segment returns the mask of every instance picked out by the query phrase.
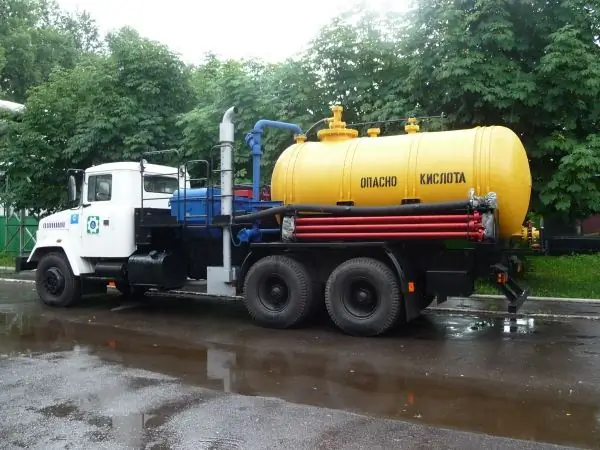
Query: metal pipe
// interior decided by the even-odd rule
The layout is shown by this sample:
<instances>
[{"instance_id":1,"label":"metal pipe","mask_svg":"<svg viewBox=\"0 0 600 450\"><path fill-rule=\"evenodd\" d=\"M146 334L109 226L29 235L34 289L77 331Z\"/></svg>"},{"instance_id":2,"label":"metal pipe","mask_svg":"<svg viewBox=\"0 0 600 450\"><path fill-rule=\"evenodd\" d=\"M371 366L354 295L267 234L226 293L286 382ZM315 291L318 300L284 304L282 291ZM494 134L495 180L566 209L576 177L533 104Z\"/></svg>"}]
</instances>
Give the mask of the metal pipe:
<instances>
[{"instance_id":1,"label":"metal pipe","mask_svg":"<svg viewBox=\"0 0 600 450\"><path fill-rule=\"evenodd\" d=\"M219 137L221 152L221 215L232 217L233 213L233 155L234 127L233 120L234 116L237 112L237 107L233 106L225 112L219 127ZM223 253L223 266L230 278L232 273L231 250L231 242L230 219L228 225L223 227L222 239Z\"/></svg>"},{"instance_id":2,"label":"metal pipe","mask_svg":"<svg viewBox=\"0 0 600 450\"><path fill-rule=\"evenodd\" d=\"M260 167L262 152L261 136L264 128L272 128L289 130L297 134L303 134L301 129L298 125L290 123L262 119L256 122L256 123L252 131L246 135L245 140L246 144L251 148L253 171L252 175L253 181L253 201L258 202L260 197Z\"/></svg>"},{"instance_id":3,"label":"metal pipe","mask_svg":"<svg viewBox=\"0 0 600 450\"><path fill-rule=\"evenodd\" d=\"M455 211L467 209L473 205L471 200L459 201L433 203L426 203L368 207L340 206L307 204L301 205L289 205L273 207L253 213L237 216L232 219L236 223L251 223L256 220L266 217L271 217L279 214L305 212L340 214L353 214L358 215L362 214L371 216L379 214L390 216L390 214L405 215L441 214L445 214Z\"/></svg>"},{"instance_id":4,"label":"metal pipe","mask_svg":"<svg viewBox=\"0 0 600 450\"><path fill-rule=\"evenodd\" d=\"M296 225L333 225L356 224L381 224L385 223L392 224L425 223L465 223L472 220L476 220L481 221L481 215L478 211L471 214L432 215L406 216L362 216L340 217L300 217L296 218Z\"/></svg>"}]
</instances>

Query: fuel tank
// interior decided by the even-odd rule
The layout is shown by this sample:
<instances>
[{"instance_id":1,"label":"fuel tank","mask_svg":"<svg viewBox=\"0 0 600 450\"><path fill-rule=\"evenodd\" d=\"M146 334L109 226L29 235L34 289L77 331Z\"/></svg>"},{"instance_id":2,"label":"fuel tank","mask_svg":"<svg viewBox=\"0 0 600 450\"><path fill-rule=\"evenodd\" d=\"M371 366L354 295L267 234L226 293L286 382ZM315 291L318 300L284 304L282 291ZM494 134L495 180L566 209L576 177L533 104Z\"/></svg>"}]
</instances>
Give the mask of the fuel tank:
<instances>
[{"instance_id":1,"label":"fuel tank","mask_svg":"<svg viewBox=\"0 0 600 450\"><path fill-rule=\"evenodd\" d=\"M479 196L495 191L498 200L500 237L506 239L520 231L529 207L532 182L527 154L519 137L511 130L503 126L478 127L470 129L435 132L420 132L414 120L406 126L407 134L393 136L379 137L377 128L369 130L370 137L358 137L358 131L347 128L341 120L342 107L333 107L334 116L330 121L329 128L319 131L320 142L306 142L304 137L298 137L296 142L282 153L275 164L271 182L272 200L290 204L316 204L323 205L352 204L356 206L377 206L396 205L417 200L423 203L464 200L472 187Z\"/></svg>"}]
</instances>

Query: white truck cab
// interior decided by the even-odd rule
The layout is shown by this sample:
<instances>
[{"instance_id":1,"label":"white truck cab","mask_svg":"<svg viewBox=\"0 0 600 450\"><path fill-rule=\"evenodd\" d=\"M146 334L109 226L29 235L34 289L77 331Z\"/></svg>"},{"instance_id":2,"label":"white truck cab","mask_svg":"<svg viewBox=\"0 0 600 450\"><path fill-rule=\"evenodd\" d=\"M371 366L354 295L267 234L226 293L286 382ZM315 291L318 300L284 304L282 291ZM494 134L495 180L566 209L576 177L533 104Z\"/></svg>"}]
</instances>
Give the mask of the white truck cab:
<instances>
[{"instance_id":1,"label":"white truck cab","mask_svg":"<svg viewBox=\"0 0 600 450\"><path fill-rule=\"evenodd\" d=\"M24 266L38 269L39 283L56 284L56 294L69 278L96 273L98 261L124 260L136 251L134 222L136 208L147 208L169 210L173 192L190 186L185 169L141 162L113 162L90 167L84 173L78 190L73 174L69 179L69 195L76 205L69 209L58 212L41 219L36 234L36 243ZM61 266L45 271L47 264ZM52 290L52 286L46 286L46 290ZM54 303L61 303L56 298Z\"/></svg>"}]
</instances>

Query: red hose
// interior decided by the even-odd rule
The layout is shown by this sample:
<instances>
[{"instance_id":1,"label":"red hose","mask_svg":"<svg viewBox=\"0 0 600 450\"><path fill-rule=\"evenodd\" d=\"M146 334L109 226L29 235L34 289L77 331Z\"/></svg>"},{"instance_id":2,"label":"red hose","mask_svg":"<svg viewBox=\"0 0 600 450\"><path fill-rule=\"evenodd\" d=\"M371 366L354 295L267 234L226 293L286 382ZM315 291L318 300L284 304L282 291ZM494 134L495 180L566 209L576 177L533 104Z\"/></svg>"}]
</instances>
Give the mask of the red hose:
<instances>
[{"instance_id":1,"label":"red hose","mask_svg":"<svg viewBox=\"0 0 600 450\"><path fill-rule=\"evenodd\" d=\"M399 216L361 216L339 217L299 217L295 220L297 225L327 225L350 224L358 224L401 223L426 223L443 222L447 223L466 222L473 220L481 220L481 214L476 212L472 214L442 215Z\"/></svg>"},{"instance_id":2,"label":"red hose","mask_svg":"<svg viewBox=\"0 0 600 450\"><path fill-rule=\"evenodd\" d=\"M303 240L321 240L344 239L360 239L364 240L383 239L466 239L479 241L483 240L484 234L483 229L478 231L466 233L466 232L385 232L380 233L374 232L368 233L345 233L341 232L323 233L296 233L295 238Z\"/></svg>"},{"instance_id":3,"label":"red hose","mask_svg":"<svg viewBox=\"0 0 600 450\"><path fill-rule=\"evenodd\" d=\"M398 224L394 223L378 224L365 224L321 225L304 225L296 226L295 233L320 232L350 232L354 231L361 232L370 232L387 231L391 232L412 231L436 231L440 232L453 231L460 231L464 232L471 231L475 231L482 228L481 222L471 221L468 223L429 223Z\"/></svg>"}]
</instances>

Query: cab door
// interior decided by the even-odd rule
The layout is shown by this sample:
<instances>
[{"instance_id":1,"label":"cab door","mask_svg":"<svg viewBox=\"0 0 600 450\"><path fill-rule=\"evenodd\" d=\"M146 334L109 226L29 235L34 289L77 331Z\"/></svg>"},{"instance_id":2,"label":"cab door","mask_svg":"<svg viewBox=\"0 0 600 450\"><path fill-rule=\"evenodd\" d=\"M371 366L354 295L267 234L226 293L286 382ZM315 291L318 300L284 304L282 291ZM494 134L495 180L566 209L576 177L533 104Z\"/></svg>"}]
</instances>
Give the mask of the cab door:
<instances>
[{"instance_id":1,"label":"cab door","mask_svg":"<svg viewBox=\"0 0 600 450\"><path fill-rule=\"evenodd\" d=\"M81 211L81 256L86 257L96 257L103 258L120 256L118 232L113 221L114 210L116 206L113 189L113 173L93 173L87 176L85 194Z\"/></svg>"}]
</instances>

